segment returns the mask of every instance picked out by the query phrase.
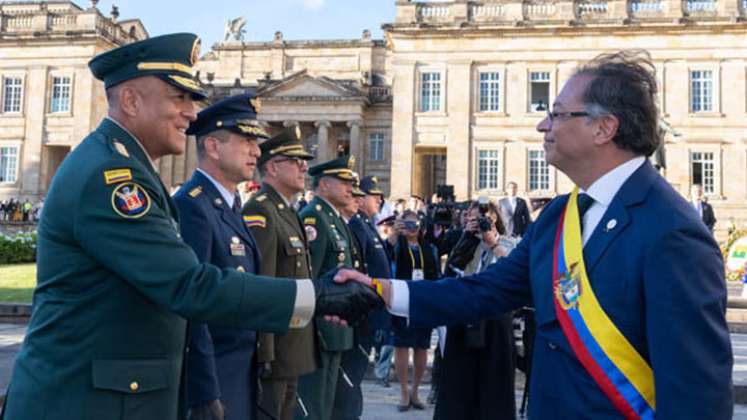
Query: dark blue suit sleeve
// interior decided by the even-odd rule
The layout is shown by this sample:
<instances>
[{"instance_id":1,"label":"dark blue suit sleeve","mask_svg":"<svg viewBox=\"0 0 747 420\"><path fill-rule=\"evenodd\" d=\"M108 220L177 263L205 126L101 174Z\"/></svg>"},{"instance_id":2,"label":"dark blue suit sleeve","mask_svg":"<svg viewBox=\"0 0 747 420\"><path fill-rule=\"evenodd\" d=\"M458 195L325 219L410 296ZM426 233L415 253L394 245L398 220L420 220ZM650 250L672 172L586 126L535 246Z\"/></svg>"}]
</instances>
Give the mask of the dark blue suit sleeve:
<instances>
[{"instance_id":1,"label":"dark blue suit sleeve","mask_svg":"<svg viewBox=\"0 0 747 420\"><path fill-rule=\"evenodd\" d=\"M188 406L193 407L201 405L213 400L220 398L220 392L215 360L213 340L206 324L196 322L190 323L189 330L187 361L187 386ZM184 240L195 252L200 262L210 262L212 245L212 231L206 214L196 200L183 195L175 200L179 210L181 235Z\"/></svg>"},{"instance_id":2,"label":"dark blue suit sleeve","mask_svg":"<svg viewBox=\"0 0 747 420\"><path fill-rule=\"evenodd\" d=\"M530 227L529 231L515 249L506 257L499 259L496 263L491 265L483 272L460 278L453 278L432 282L409 282L410 301L409 308L411 326L433 327L441 325L452 325L473 323L486 318L494 318L528 303L531 296L529 278L530 247L533 227Z\"/></svg>"},{"instance_id":3,"label":"dark blue suit sleeve","mask_svg":"<svg viewBox=\"0 0 747 420\"><path fill-rule=\"evenodd\" d=\"M656 417L664 419L731 419L733 410L732 377L732 353L728 328L725 321L726 297L723 261L718 247L704 227L670 232L653 246L645 264L644 285L648 350L654 374L656 398Z\"/></svg>"}]
</instances>

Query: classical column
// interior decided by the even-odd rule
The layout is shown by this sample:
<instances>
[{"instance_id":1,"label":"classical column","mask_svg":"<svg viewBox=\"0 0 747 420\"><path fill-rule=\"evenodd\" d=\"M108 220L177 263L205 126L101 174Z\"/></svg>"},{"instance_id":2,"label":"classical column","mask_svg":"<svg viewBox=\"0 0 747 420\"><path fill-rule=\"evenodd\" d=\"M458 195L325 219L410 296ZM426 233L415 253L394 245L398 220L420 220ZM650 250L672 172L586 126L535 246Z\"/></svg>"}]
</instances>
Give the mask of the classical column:
<instances>
[{"instance_id":1,"label":"classical column","mask_svg":"<svg viewBox=\"0 0 747 420\"><path fill-rule=\"evenodd\" d=\"M171 187L173 183L173 163L174 155L165 155L159 159L158 167L160 178L161 176L162 181L167 188Z\"/></svg>"},{"instance_id":2,"label":"classical column","mask_svg":"<svg viewBox=\"0 0 747 420\"><path fill-rule=\"evenodd\" d=\"M318 121L313 124L318 129L316 157L316 162L324 162L331 159L332 155L330 152L330 148L328 136L328 130L331 125L329 121Z\"/></svg>"},{"instance_id":3,"label":"classical column","mask_svg":"<svg viewBox=\"0 0 747 420\"><path fill-rule=\"evenodd\" d=\"M353 170L360 174L362 166L361 162L364 158L361 153L363 149L361 143L360 135L361 121L359 120L350 121L346 124L350 129L350 154L355 156L355 164Z\"/></svg>"},{"instance_id":4,"label":"classical column","mask_svg":"<svg viewBox=\"0 0 747 420\"><path fill-rule=\"evenodd\" d=\"M50 95L46 88L47 84L48 70L47 66L36 66L29 69L24 88L27 92L23 104L29 112L26 112L26 129L24 143L22 149L22 158L17 162L21 165L20 191L21 195L39 195L41 183L40 178L41 171L42 151L44 144L44 133L46 109L45 99Z\"/></svg>"}]
</instances>

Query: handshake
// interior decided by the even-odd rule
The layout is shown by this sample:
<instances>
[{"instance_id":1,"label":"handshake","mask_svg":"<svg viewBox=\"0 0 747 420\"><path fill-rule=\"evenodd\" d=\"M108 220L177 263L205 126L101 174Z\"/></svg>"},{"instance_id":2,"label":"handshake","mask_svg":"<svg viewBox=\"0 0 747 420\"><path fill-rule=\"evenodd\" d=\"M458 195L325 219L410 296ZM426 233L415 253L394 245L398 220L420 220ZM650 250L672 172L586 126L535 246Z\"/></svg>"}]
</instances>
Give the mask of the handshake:
<instances>
[{"instance_id":1,"label":"handshake","mask_svg":"<svg viewBox=\"0 0 747 420\"><path fill-rule=\"evenodd\" d=\"M334 280L338 273L339 269L333 269L314 280L314 284L316 299L316 306L315 315L337 316L351 324L356 324L364 319L370 311L383 308L384 302L374 289L367 285L355 280L351 277L355 272L351 270L344 270L341 277L346 282L339 283Z\"/></svg>"}]
</instances>

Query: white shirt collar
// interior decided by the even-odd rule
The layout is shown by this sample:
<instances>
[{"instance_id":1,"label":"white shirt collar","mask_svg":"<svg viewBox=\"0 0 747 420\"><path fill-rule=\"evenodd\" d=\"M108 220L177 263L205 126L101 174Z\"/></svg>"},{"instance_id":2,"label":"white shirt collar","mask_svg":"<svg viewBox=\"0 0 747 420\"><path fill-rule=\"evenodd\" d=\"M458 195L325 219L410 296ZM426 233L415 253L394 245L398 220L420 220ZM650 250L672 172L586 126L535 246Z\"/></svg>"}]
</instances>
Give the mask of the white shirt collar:
<instances>
[{"instance_id":1,"label":"white shirt collar","mask_svg":"<svg viewBox=\"0 0 747 420\"><path fill-rule=\"evenodd\" d=\"M598 179L584 192L593 198L597 202L607 207L611 202L614 197L625 182L645 161L646 157L640 156L629 160L610 171Z\"/></svg>"},{"instance_id":2,"label":"white shirt collar","mask_svg":"<svg viewBox=\"0 0 747 420\"><path fill-rule=\"evenodd\" d=\"M151 165L151 166L155 172L158 172L157 166L148 153L142 144L136 136L132 133L122 124L112 117L111 116L107 116L104 118L108 119L117 125L134 139L136 144L140 147L146 157Z\"/></svg>"},{"instance_id":3,"label":"white shirt collar","mask_svg":"<svg viewBox=\"0 0 747 420\"><path fill-rule=\"evenodd\" d=\"M234 205L235 195L230 192L205 171L200 168L195 169L203 174L216 188L219 192L230 209Z\"/></svg>"}]
</instances>

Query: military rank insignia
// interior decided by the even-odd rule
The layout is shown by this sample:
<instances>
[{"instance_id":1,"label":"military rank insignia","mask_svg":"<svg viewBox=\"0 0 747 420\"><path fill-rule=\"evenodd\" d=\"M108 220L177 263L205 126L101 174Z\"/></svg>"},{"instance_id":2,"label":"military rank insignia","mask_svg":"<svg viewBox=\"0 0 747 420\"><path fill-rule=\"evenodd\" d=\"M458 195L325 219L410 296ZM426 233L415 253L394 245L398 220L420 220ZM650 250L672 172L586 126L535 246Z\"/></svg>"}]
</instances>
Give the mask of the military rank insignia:
<instances>
[{"instance_id":1,"label":"military rank insignia","mask_svg":"<svg viewBox=\"0 0 747 420\"><path fill-rule=\"evenodd\" d=\"M145 189L137 183L131 182L126 182L117 186L113 191L111 200L114 211L119 215L125 218L129 218L133 219L142 217L147 213L151 205L151 201Z\"/></svg>"},{"instance_id":2,"label":"military rank insignia","mask_svg":"<svg viewBox=\"0 0 747 420\"><path fill-rule=\"evenodd\" d=\"M253 228L251 227L266 228L266 217L259 215L244 215L243 220L247 228Z\"/></svg>"},{"instance_id":3,"label":"military rank insignia","mask_svg":"<svg viewBox=\"0 0 747 420\"><path fill-rule=\"evenodd\" d=\"M126 168L120 169L108 170L104 172L104 176L106 185L110 185L113 184L132 180L132 174L130 169Z\"/></svg>"}]
</instances>

